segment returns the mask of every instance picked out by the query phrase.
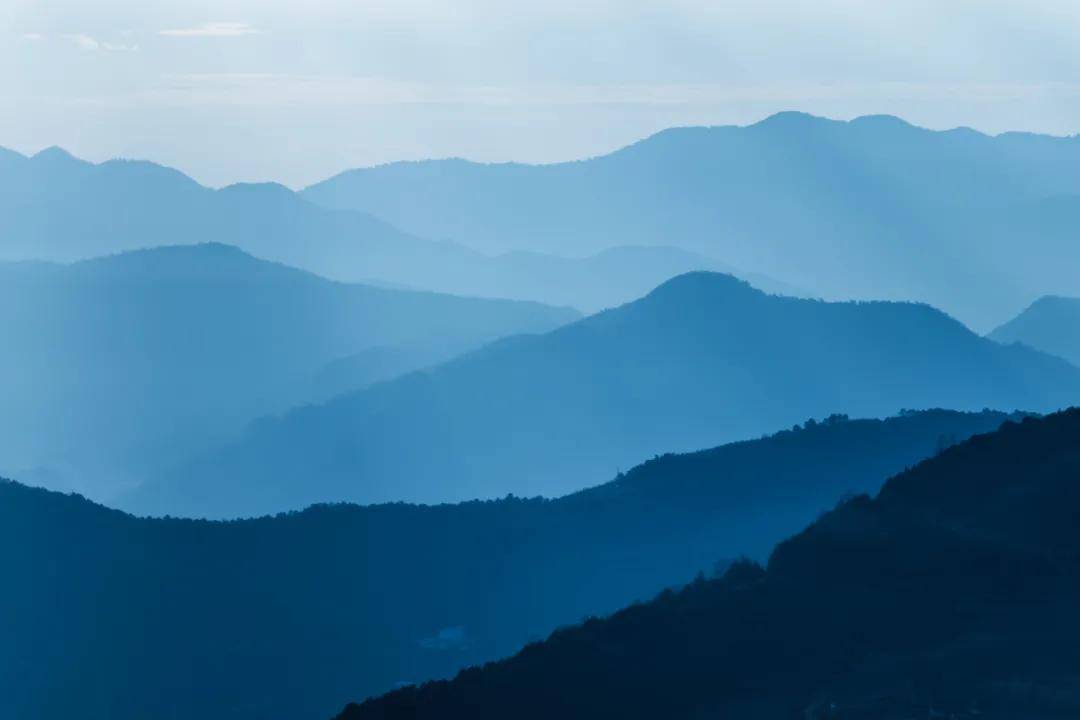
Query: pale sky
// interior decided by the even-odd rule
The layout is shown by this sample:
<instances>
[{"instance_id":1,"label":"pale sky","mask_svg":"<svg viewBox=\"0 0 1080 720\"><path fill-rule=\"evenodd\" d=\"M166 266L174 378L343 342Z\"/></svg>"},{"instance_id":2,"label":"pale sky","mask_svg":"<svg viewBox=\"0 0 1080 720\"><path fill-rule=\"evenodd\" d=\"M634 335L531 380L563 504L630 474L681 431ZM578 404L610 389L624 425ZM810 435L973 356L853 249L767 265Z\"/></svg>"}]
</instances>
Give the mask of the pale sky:
<instances>
[{"instance_id":1,"label":"pale sky","mask_svg":"<svg viewBox=\"0 0 1080 720\"><path fill-rule=\"evenodd\" d=\"M347 168L407 159L456 156L485 161L549 162L600 154L672 125L748 124L779 110L800 110L842 119L885 112L934 129L966 125L991 133L1013 129L1062 134L1080 133L1080 4L1073 0L841 0L791 1L588 0L531 2L508 0L302 0L0 0L0 145L28 153L58 144L87 159L144 158L175 166L210 186L242 180L276 180L297 188Z\"/></svg>"}]
</instances>

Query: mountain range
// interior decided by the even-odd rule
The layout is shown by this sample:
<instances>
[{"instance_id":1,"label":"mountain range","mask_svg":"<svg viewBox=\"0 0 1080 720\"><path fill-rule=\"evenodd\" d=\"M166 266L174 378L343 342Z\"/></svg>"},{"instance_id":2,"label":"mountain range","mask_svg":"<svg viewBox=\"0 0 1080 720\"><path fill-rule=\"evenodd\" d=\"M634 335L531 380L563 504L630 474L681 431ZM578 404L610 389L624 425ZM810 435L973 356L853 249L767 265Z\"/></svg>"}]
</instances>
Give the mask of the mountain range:
<instances>
[{"instance_id":1,"label":"mountain range","mask_svg":"<svg viewBox=\"0 0 1080 720\"><path fill-rule=\"evenodd\" d=\"M983 332L1043 294L1080 294L1080 278L1069 269L1079 263L1076 227L1080 227L1080 137L1064 138L1017 133L988 136L966 128L933 132L884 115L840 122L798 113L781 113L750 126L672 128L605 156L552 165L480 164L457 159L398 163L349 171L305 189L304 197L327 207L365 211L418 235L467 244L492 253L514 249L582 256L621 244L664 244L720 258L746 271L764 273L826 298L921 300L941 308Z\"/></svg>"},{"instance_id":2,"label":"mountain range","mask_svg":"<svg viewBox=\"0 0 1080 720\"><path fill-rule=\"evenodd\" d=\"M989 337L1003 343L1020 343L1047 353L1061 357L1080 367L1080 299L1050 296L1039 299L1015 318L992 332Z\"/></svg>"},{"instance_id":3,"label":"mountain range","mask_svg":"<svg viewBox=\"0 0 1080 720\"><path fill-rule=\"evenodd\" d=\"M767 295L728 275L693 273L674 278L640 300L539 335L506 338L448 363L254 424L240 439L144 486L122 506L141 513L220 517L250 516L334 500L443 502L517 494L554 496L577 490L663 451L681 452L760 435L809 417L840 413L863 417L886 416L908 407L1050 411L1080 400L1080 368L1022 346L1005 347L976 335L961 324L929 306L901 303L832 303Z\"/></svg>"},{"instance_id":4,"label":"mountain range","mask_svg":"<svg viewBox=\"0 0 1080 720\"><path fill-rule=\"evenodd\" d=\"M844 503L775 550L764 567L748 561L733 564L722 578L697 582L611 616L558 631L507 660L462 671L452 680L409 687L343 711L338 720L372 720L446 718L622 718L633 719L722 717L772 719L899 720L925 717L970 720L1060 720L1080 714L1080 658L1075 651L1080 634L1075 608L1080 598L1080 531L1075 520L1080 512L1080 410L1007 424L996 433L977 436L889 480L876 498L861 496Z\"/></svg>"},{"instance_id":5,"label":"mountain range","mask_svg":"<svg viewBox=\"0 0 1080 720\"><path fill-rule=\"evenodd\" d=\"M0 463L8 474L54 487L75 487L98 498L109 498L127 486L192 454L229 440L255 418L287 409L316 395L319 377L331 363L372 348L391 347L441 360L505 335L549 330L579 317L574 311L521 302L482 300L337 283L301 271L257 259L229 246L206 244L135 251L67 265L44 263L0 263L0 379L4 400L0 407ZM355 389L381 377L354 372L339 382L339 389Z\"/></svg>"},{"instance_id":6,"label":"mountain range","mask_svg":"<svg viewBox=\"0 0 1080 720\"><path fill-rule=\"evenodd\" d=\"M56 147L28 157L9 152L0 169L0 260L72 261L149 247L212 242L234 245L257 257L307 270L330 279L475 296L539 301L593 311L634 299L671 276L692 270L736 271L731 266L694 252L668 247L611 247L590 257L575 259L535 253L508 253L492 257L457 243L433 241L401 231L367 213L322 209L277 183L239 184L212 191L175 170L143 161L115 160L99 164L82 161ZM765 290L792 292L793 287L760 274L745 275Z\"/></svg>"},{"instance_id":7,"label":"mountain range","mask_svg":"<svg viewBox=\"0 0 1080 720\"><path fill-rule=\"evenodd\" d=\"M273 182L208 188L175 170L145 161L85 162L56 147L28 156L0 148L0 479L0 536L0 720L187 720L390 720L532 718L892 720L1060 720L1080 714L1080 348L1080 138L919 128L887 115L842 122L783 112L748 127L671 128L604 156L547 165L431 160L351 170L297 192ZM213 23L172 36L240 31L240 23Z\"/></svg>"},{"instance_id":8,"label":"mountain range","mask_svg":"<svg viewBox=\"0 0 1080 720\"><path fill-rule=\"evenodd\" d=\"M930 411L878 421L831 418L755 440L689 454L660 456L598 487L555 500L513 498L433 507L398 504L370 507L326 505L268 518L229 522L138 519L76 497L0 482L0 560L5 586L0 602L0 717L185 718L248 720L327 718L349 701L389 690L400 682L446 677L467 665L506 656L564 624L650 598L665 587L681 585L744 551L764 559L776 542L810 522L843 495L877 490L886 477L974 434L993 430L1008 418L1000 414Z\"/></svg>"}]
</instances>

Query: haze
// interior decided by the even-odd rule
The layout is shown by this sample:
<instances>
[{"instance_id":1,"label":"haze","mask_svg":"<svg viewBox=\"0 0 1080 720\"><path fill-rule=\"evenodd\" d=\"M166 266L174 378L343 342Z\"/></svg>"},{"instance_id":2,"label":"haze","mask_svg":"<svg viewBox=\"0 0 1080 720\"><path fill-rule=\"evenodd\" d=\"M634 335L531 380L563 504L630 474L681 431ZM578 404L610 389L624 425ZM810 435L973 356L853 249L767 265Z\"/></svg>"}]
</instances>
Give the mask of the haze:
<instances>
[{"instance_id":1,"label":"haze","mask_svg":"<svg viewBox=\"0 0 1080 720\"><path fill-rule=\"evenodd\" d=\"M187 2L9 0L0 11L0 131L5 145L28 154L57 143L92 161L121 157L146 158L177 167L208 185L271 179L299 188L344 169L406 159L458 156L484 161L548 162L598 155L664 128L681 125L747 124L780 110L796 109L842 119L870 113L891 113L936 129L966 125L991 133L1012 129L1071 135L1080 124L1080 53L1074 41L1080 28L1080 7L1064 1L865 3L845 0L805 3L627 1L551 2L522 7L492 0L349 2L339 0Z\"/></svg>"}]
</instances>

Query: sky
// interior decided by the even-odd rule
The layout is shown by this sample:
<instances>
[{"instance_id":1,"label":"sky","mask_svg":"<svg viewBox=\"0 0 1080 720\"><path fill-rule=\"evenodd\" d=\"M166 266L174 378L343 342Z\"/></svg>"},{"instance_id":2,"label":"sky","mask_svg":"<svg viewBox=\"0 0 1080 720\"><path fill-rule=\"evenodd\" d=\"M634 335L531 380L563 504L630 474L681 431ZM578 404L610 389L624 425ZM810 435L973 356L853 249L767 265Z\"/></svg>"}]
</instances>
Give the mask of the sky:
<instances>
[{"instance_id":1,"label":"sky","mask_svg":"<svg viewBox=\"0 0 1080 720\"><path fill-rule=\"evenodd\" d=\"M511 0L93 0L0 0L0 145L28 154L56 144L94 162L116 157L148 159L179 168L207 185L272 180L299 188L351 167L435 157L462 157L482 161L554 162L602 154L669 126L749 124L780 110L800 110L839 119L886 112L930 128L968 126L990 133L1019 130L1071 135L1080 131L1080 4L1073 0L934 0L698 1L594 0L518 2Z\"/></svg>"}]
</instances>

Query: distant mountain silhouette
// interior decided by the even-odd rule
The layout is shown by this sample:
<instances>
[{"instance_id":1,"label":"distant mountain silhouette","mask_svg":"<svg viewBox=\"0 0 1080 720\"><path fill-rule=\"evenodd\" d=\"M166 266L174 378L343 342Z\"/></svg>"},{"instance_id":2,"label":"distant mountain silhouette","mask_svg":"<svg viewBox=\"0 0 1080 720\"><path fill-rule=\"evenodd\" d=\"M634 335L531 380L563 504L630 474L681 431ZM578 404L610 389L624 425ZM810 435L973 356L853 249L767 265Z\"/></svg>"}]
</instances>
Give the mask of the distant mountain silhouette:
<instances>
[{"instance_id":1,"label":"distant mountain silhouette","mask_svg":"<svg viewBox=\"0 0 1080 720\"><path fill-rule=\"evenodd\" d=\"M572 311L533 304L479 300L336 283L291 268L262 261L224 245L193 245L133 252L67 265L39 263L0 263L0 463L4 472L56 485L65 474L94 497L182 459L187 452L203 451L234 436L248 421L308 399L315 375L329 362L379 345L457 353L509 334L549 330L578 316Z\"/></svg>"},{"instance_id":2,"label":"distant mountain silhouette","mask_svg":"<svg viewBox=\"0 0 1080 720\"><path fill-rule=\"evenodd\" d=\"M738 271L701 254L660 247L616 248L592 257L573 259L533 253L512 253L494 258L457 244L431 241L403 232L362 212L325 210L277 183L233 185L216 191L203 187L179 172L153 163L117 160L95 165L78 159L57 147L27 158L6 150L0 163L0 260L45 260L66 262L141 248L214 241L236 246L258 257L288 264L339 281L375 283L473 296L533 300L594 311L634 299L665 279L692 270ZM794 288L757 273L744 276L766 290L792 292Z\"/></svg>"},{"instance_id":3,"label":"distant mountain silhouette","mask_svg":"<svg viewBox=\"0 0 1080 720\"><path fill-rule=\"evenodd\" d=\"M1044 352L1063 358L1080 367L1080 298L1069 298L1048 296L1038 300L1017 317L993 331L989 337L1003 343L1021 343Z\"/></svg>"},{"instance_id":4,"label":"distant mountain silhouette","mask_svg":"<svg viewBox=\"0 0 1080 720\"><path fill-rule=\"evenodd\" d=\"M338 720L547 718L683 719L709 717L773 719L900 720L926 718L1059 720L1080 714L1077 604L1080 600L1080 492L1080 410L1029 420L972 439L890 480L875 500L865 496L847 502L775 550L765 569L747 562L734 565L721 580L700 581L609 617L560 631L505 661L463 671L454 680L405 689L344 711Z\"/></svg>"},{"instance_id":5,"label":"distant mountain silhouette","mask_svg":"<svg viewBox=\"0 0 1080 720\"><path fill-rule=\"evenodd\" d=\"M877 116L839 122L797 113L781 113L749 127L692 127L667 130L607 156L553 165L480 164L457 160L399 163L350 171L306 189L303 196L327 207L362 210L422 236L461 242L493 253L512 249L580 255L623 244L665 244L721 258L744 270L763 272L823 296L920 300L936 305L983 330L1014 307L1045 293L1080 294L1080 277L1070 269L1080 261L1077 246L1080 211L1080 139L1010 133L992 137L967 129L938 132L915 127L896 118Z\"/></svg>"},{"instance_id":6,"label":"distant mountain silhouette","mask_svg":"<svg viewBox=\"0 0 1080 720\"><path fill-rule=\"evenodd\" d=\"M472 280L486 297L517 297L540 299L559 304L567 304L589 311L605 309L640 297L670 278L693 271L713 271L737 276L759 289L770 293L805 297L811 294L806 290L762 274L744 272L700 254L666 246L617 246L586 257L570 258L525 251L513 251L496 256L490 260L486 276L481 277L477 269ZM617 297L622 302L612 302Z\"/></svg>"},{"instance_id":7,"label":"distant mountain silhouette","mask_svg":"<svg viewBox=\"0 0 1080 720\"><path fill-rule=\"evenodd\" d=\"M651 597L668 585L681 585L741 549L763 559L776 541L805 525L844 493L876 490L886 477L969 435L997 428L1005 418L995 412L966 415L936 410L880 421L831 419L757 440L685 455L664 455L602 486L554 501L512 499L447 506L323 506L278 517L226 523L136 519L77 498L0 483L0 567L5 575L0 604L0 716L7 718L199 718L203 720L298 720L328 717L349 701L392 689L396 683L448 676L467 665L505 656L563 624Z\"/></svg>"},{"instance_id":8,"label":"distant mountain silhouette","mask_svg":"<svg viewBox=\"0 0 1080 720\"><path fill-rule=\"evenodd\" d=\"M729 276L694 272L669 281L642 299L542 335L508 338L449 363L254 425L240 440L146 486L124 506L141 512L233 517L285 510L328 500L439 502L517 494L554 496L577 490L659 452L689 450L758 435L809 417L839 412L857 416L885 416L910 407L1050 411L1080 399L1080 369L1023 347L1000 347L929 306L891 303L827 303L766 295Z\"/></svg>"}]
</instances>

